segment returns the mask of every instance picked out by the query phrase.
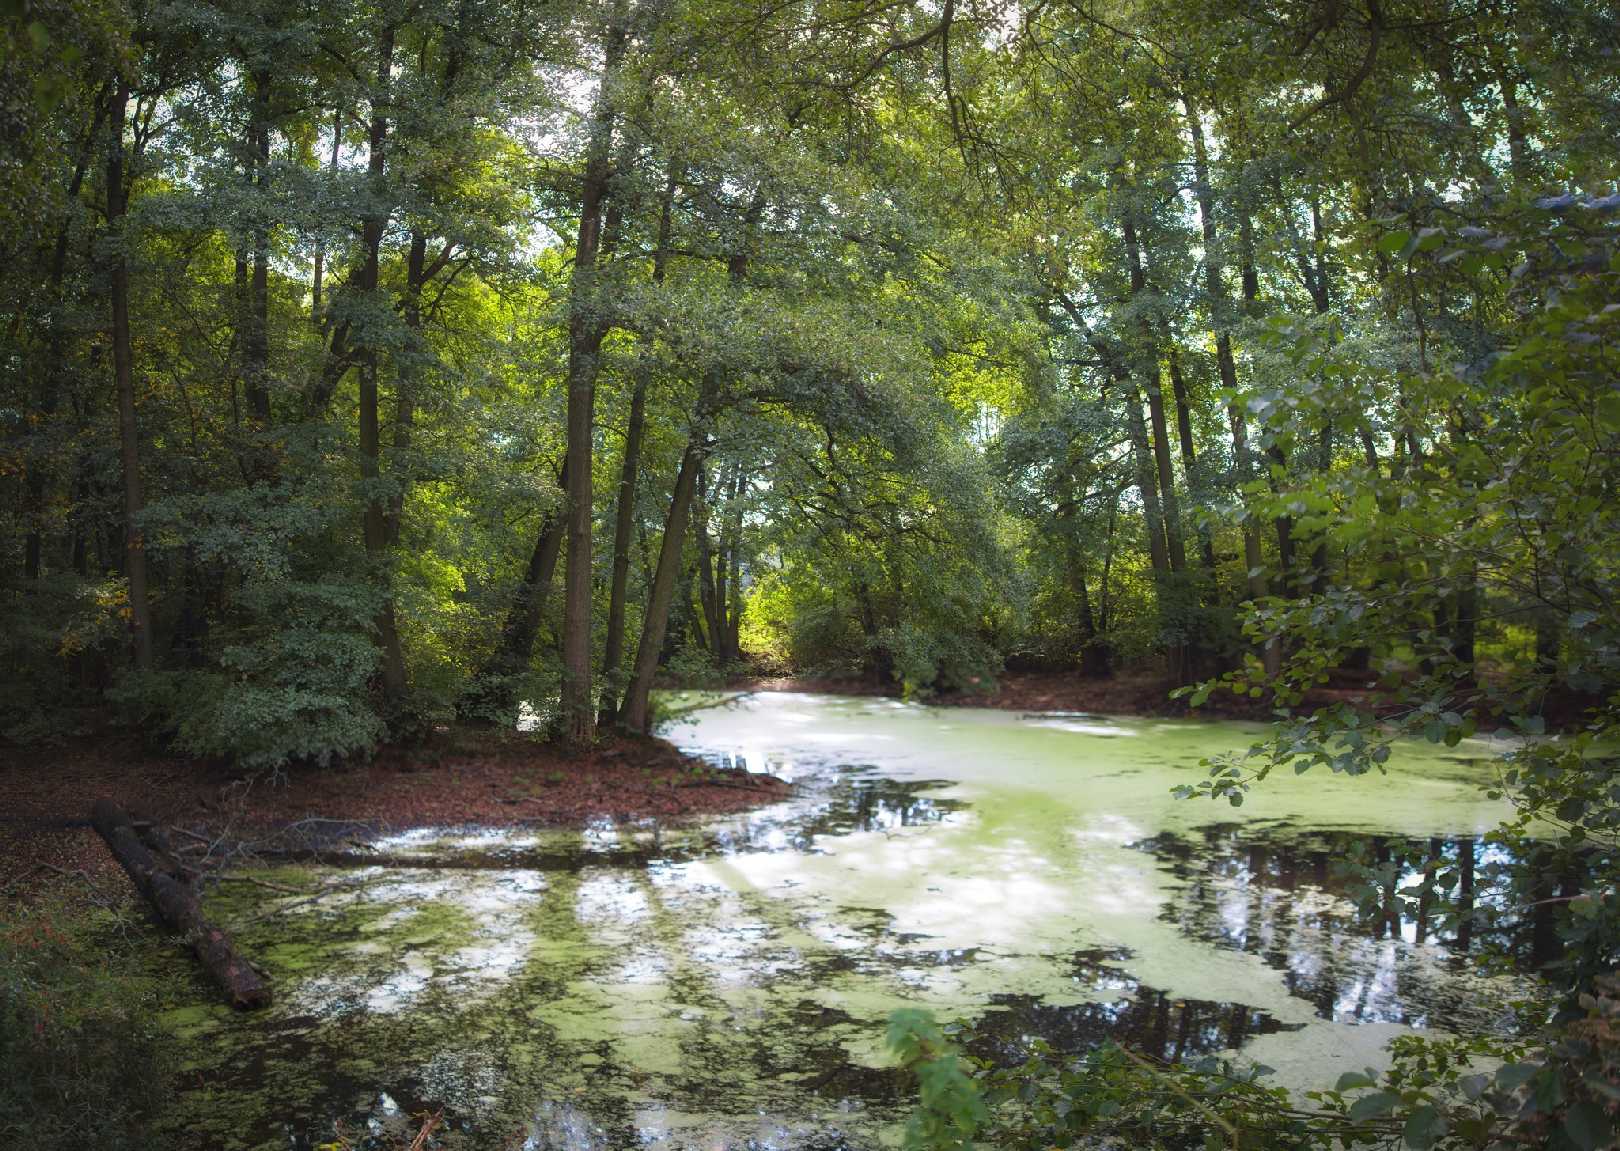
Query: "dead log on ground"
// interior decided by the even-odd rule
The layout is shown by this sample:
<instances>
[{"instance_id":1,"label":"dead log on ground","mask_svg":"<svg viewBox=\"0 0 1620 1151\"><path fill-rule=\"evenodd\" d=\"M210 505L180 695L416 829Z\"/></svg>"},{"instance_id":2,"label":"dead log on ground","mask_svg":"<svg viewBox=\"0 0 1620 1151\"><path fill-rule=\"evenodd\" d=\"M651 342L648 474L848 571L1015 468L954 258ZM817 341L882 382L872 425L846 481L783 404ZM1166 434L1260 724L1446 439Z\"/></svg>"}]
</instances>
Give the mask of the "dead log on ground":
<instances>
[{"instance_id":1,"label":"dead log on ground","mask_svg":"<svg viewBox=\"0 0 1620 1151\"><path fill-rule=\"evenodd\" d=\"M265 1006L272 1000L268 982L247 962L241 958L228 936L204 918L198 897L190 886L170 871L141 838L128 814L110 800L100 799L92 809L92 825L99 832L136 887L170 928L184 934L206 971L223 990L234 1007L247 1008Z\"/></svg>"}]
</instances>

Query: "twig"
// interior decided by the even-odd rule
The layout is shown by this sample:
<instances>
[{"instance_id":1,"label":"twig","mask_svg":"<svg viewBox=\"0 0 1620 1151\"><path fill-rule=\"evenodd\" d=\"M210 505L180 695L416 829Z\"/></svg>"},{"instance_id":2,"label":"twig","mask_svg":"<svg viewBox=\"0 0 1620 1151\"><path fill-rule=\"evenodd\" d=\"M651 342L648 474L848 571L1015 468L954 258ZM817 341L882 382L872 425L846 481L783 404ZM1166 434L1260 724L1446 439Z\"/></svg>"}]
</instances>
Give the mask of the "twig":
<instances>
[{"instance_id":1,"label":"twig","mask_svg":"<svg viewBox=\"0 0 1620 1151\"><path fill-rule=\"evenodd\" d=\"M357 880L352 882L331 884L302 899L282 903L278 906L271 907L244 921L244 926L256 924L264 920L286 912L316 903L330 895L368 886L369 880Z\"/></svg>"},{"instance_id":2,"label":"twig","mask_svg":"<svg viewBox=\"0 0 1620 1151\"><path fill-rule=\"evenodd\" d=\"M430 1115L425 1112L421 1115L422 1126L410 1144L407 1151L422 1151L426 1147L427 1141L433 1133L442 1123L443 1108L439 1111Z\"/></svg>"},{"instance_id":3,"label":"twig","mask_svg":"<svg viewBox=\"0 0 1620 1151\"><path fill-rule=\"evenodd\" d=\"M1161 1070L1123 1045L1118 1049L1130 1060L1168 1086L1170 1090L1185 1100L1202 1113L1229 1136L1233 1148L1239 1147L1239 1133L1237 1128L1206 1104L1186 1091L1171 1078L1163 1074Z\"/></svg>"},{"instance_id":4,"label":"twig","mask_svg":"<svg viewBox=\"0 0 1620 1151\"><path fill-rule=\"evenodd\" d=\"M246 875L223 874L213 876L212 879L217 882L236 882L247 883L284 894L302 894L301 889L294 888Z\"/></svg>"},{"instance_id":5,"label":"twig","mask_svg":"<svg viewBox=\"0 0 1620 1151\"><path fill-rule=\"evenodd\" d=\"M45 861L38 861L37 868L48 870L64 878L81 880L98 906L109 908L113 906L114 901L96 885L86 870L82 868L71 870L65 869Z\"/></svg>"}]
</instances>

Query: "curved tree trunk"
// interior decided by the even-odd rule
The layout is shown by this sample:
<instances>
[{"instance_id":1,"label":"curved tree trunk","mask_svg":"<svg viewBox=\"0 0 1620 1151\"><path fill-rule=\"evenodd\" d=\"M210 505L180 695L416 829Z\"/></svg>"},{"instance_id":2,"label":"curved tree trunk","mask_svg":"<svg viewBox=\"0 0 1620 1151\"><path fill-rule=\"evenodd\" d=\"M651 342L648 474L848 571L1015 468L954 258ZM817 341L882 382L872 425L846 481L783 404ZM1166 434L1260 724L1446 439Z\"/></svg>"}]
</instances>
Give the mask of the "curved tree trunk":
<instances>
[{"instance_id":1,"label":"curved tree trunk","mask_svg":"<svg viewBox=\"0 0 1620 1151\"><path fill-rule=\"evenodd\" d=\"M633 676L627 691L621 715L622 725L631 732L646 733L650 695L680 569L688 521L693 501L697 478L703 463L703 432L695 432L683 455L673 492L637 651Z\"/></svg>"}]
</instances>

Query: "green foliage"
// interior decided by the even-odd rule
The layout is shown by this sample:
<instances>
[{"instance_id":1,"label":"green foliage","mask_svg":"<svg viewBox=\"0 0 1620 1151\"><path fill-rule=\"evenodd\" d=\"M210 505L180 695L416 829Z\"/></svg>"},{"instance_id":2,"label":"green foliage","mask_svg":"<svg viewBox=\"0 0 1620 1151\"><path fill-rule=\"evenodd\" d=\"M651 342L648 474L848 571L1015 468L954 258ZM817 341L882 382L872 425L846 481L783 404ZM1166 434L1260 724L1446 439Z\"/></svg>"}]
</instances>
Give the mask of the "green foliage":
<instances>
[{"instance_id":1,"label":"green foliage","mask_svg":"<svg viewBox=\"0 0 1620 1151\"><path fill-rule=\"evenodd\" d=\"M971 1151L974 1136L989 1116L958 1053L929 1012L909 1009L893 1012L888 1023L887 1046L901 1066L917 1077L919 1104L908 1123L904 1142L909 1151Z\"/></svg>"},{"instance_id":2,"label":"green foliage","mask_svg":"<svg viewBox=\"0 0 1620 1151\"><path fill-rule=\"evenodd\" d=\"M1380 771L1394 740L1413 737L1448 746L1486 730L1511 740L1493 794L1509 798L1518 815L1492 835L1524 861L1509 878L1515 904L1552 907L1564 952L1551 971L1572 997L1609 969L1620 940L1620 905L1612 897L1620 833L1613 747L1620 724L1619 572L1611 545L1620 533L1611 491L1620 478L1620 426L1605 419L1613 378L1601 329L1620 313L1620 235L1604 205L1569 197L1502 212L1491 229L1429 229L1422 243L1403 242L1431 275L1469 280L1489 273L1441 253L1519 260L1503 337L1479 363L1400 378L1410 409L1444 413L1452 431L1412 467L1387 477L1355 472L1276 497L1318 518L1314 528L1348 554L1369 559L1368 573L1305 598L1275 597L1255 604L1244 627L1258 643L1286 636L1288 657L1270 678L1257 659L1188 693L1194 705L1221 691L1272 698L1280 709L1273 735L1240 760L1210 764L1208 779L1183 791L1241 803L1244 791L1276 769L1324 769L1357 775ZM1533 660L1487 670L1458 618L1484 616L1494 596L1501 612L1535 619L1538 651ZM1382 695L1376 716L1364 700L1309 707L1312 691L1359 648ZM1308 334L1288 337L1291 356L1347 358ZM1451 890L1428 891L1432 913L1450 914ZM1546 741L1549 714L1567 730L1558 741ZM1376 375L1375 364L1352 369Z\"/></svg>"},{"instance_id":3,"label":"green foliage","mask_svg":"<svg viewBox=\"0 0 1620 1151\"><path fill-rule=\"evenodd\" d=\"M717 666L711 653L694 645L688 645L680 648L664 662L661 673L663 681L674 687L686 689L702 689L722 686L726 678L725 670Z\"/></svg>"},{"instance_id":4,"label":"green foliage","mask_svg":"<svg viewBox=\"0 0 1620 1151\"><path fill-rule=\"evenodd\" d=\"M893 674L907 697L939 691L988 693L994 689L1002 658L993 645L971 634L965 634L953 627L928 628L909 622L879 632L873 641L892 658Z\"/></svg>"},{"instance_id":5,"label":"green foliage","mask_svg":"<svg viewBox=\"0 0 1620 1151\"><path fill-rule=\"evenodd\" d=\"M219 646L216 665L200 669L131 674L113 696L147 730L172 732L175 747L192 755L230 757L252 769L279 769L293 762L326 764L340 757L369 753L386 730L370 688L378 658L371 625L377 602L373 589L363 583L271 581L242 590L244 617L252 622Z\"/></svg>"},{"instance_id":6,"label":"green foliage","mask_svg":"<svg viewBox=\"0 0 1620 1151\"><path fill-rule=\"evenodd\" d=\"M122 612L127 604L125 588L117 581L94 583L64 575L28 590L10 589L10 622L0 635L0 659L12 673L0 679L0 729L8 740L23 744L48 741L73 732L85 710L61 706L110 652L116 651L123 632Z\"/></svg>"},{"instance_id":7,"label":"green foliage","mask_svg":"<svg viewBox=\"0 0 1620 1151\"><path fill-rule=\"evenodd\" d=\"M121 928L110 913L75 911L60 903L11 908L0 922L0 1133L7 1145L51 1151L82 1151L87 1148L136 1151L154 1145L150 1126L164 1107L176 1058L152 1015L153 989L145 978L134 974Z\"/></svg>"},{"instance_id":8,"label":"green foliage","mask_svg":"<svg viewBox=\"0 0 1620 1151\"><path fill-rule=\"evenodd\" d=\"M1472 1151L1507 1146L1535 1146L1564 1151L1594 1151L1614 1144L1614 1104L1620 1100L1620 984L1608 976L1582 1001L1583 1015L1539 1051L1520 1042L1399 1037L1393 1044L1390 1070L1343 1073L1333 1087L1307 1092L1303 1100L1265 1081L1269 1068L1210 1056L1189 1065L1156 1063L1112 1042L1077 1055L1064 1055L1035 1040L1023 1063L999 1067L963 1056L956 1045L972 1037L964 1028L941 1029L924 1012L897 1012L890 1023L890 1047L918 1074L919 1100L908 1130L908 1146L923 1149L965 1148L975 1136L985 1145L1013 1149L1119 1145L1151 1151L1329 1151L1358 1147L1402 1148L1411 1151Z\"/></svg>"},{"instance_id":9,"label":"green foliage","mask_svg":"<svg viewBox=\"0 0 1620 1151\"><path fill-rule=\"evenodd\" d=\"M557 509L568 389L591 394L592 525L627 524L616 556L597 534L589 593L571 597L572 634L602 642L616 574L612 697L624 690L686 446L706 463L676 583L672 653L717 609L772 670L859 675L911 694L986 687L1003 666L1160 668L1181 683L1229 670L1245 698L1302 708L1324 678L1362 670L1388 687L1430 683L1434 723L1506 706L1457 702L1447 663L1480 663L1482 691L1530 670L1550 697L1612 691L1614 378L1614 196L1591 193L1616 177L1606 25L1579 4L1540 14L1443 2L1411 19L1324 6L1034 6L1018 20L990 0L842 13L808 38L793 6L563 3L215 7L30 0L6 8L0 79L0 395L7 656L25 671L0 702L19 737L76 726L69 713L124 677L126 626L149 607L157 678L127 687L185 748L261 764L338 757L456 715L502 722L556 690L563 575L538 561ZM277 606L254 598L273 584L366 586L375 608L331 622L333 651L269 636ZM128 270L131 420L111 400L112 258ZM134 555L150 569L148 594L113 605ZM119 149L109 148L116 78L130 90ZM365 686L355 637L369 628L381 653ZM619 19L626 53L596 85ZM727 628L710 646L738 661ZM107 188L116 150L125 187Z\"/></svg>"}]
</instances>

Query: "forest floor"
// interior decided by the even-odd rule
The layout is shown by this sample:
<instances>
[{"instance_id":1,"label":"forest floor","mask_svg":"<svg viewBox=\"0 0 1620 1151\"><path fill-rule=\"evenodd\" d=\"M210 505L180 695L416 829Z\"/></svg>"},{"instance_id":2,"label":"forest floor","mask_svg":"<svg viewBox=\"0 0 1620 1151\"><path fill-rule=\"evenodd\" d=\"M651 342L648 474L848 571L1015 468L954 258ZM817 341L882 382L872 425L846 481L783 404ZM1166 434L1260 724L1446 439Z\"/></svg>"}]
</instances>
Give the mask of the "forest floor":
<instances>
[{"instance_id":1,"label":"forest floor","mask_svg":"<svg viewBox=\"0 0 1620 1151\"><path fill-rule=\"evenodd\" d=\"M486 730L452 730L418 747L385 747L368 763L323 768L299 767L274 778L248 775L220 764L152 754L131 738L95 738L44 748L0 751L0 898L39 893L67 885L85 885L108 897L127 888L116 862L89 823L90 808L97 798L107 797L140 815L208 835L247 840L296 825L336 820L380 833L428 826L582 826L592 819L676 819L743 810L783 798L789 786L771 777L722 771L684 755L662 739L613 738L584 755L569 755L530 736Z\"/></svg>"}]
</instances>

